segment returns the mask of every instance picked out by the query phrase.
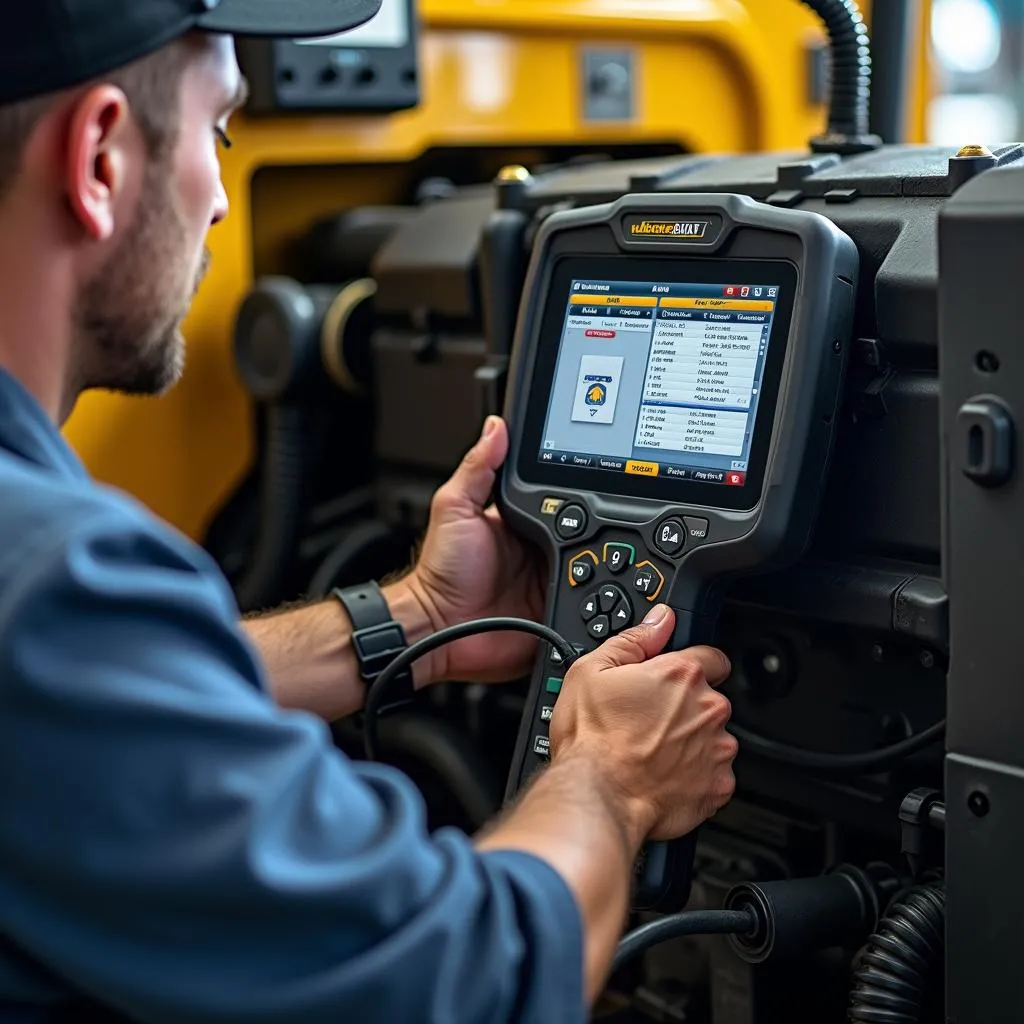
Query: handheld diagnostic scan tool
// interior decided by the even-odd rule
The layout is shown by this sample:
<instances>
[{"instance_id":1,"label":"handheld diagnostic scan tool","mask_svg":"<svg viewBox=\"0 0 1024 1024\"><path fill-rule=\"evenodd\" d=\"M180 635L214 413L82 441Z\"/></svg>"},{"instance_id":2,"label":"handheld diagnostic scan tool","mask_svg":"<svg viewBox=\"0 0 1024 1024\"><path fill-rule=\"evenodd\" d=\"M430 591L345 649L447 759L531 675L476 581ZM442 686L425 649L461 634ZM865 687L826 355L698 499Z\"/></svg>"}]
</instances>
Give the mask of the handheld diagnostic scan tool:
<instances>
[{"instance_id":1,"label":"handheld diagnostic scan tool","mask_svg":"<svg viewBox=\"0 0 1024 1024\"><path fill-rule=\"evenodd\" d=\"M547 624L584 654L640 620L657 601L671 605L678 619L671 650L713 642L722 584L740 574L765 570L798 558L808 543L831 452L852 321L859 259L853 242L823 216L775 208L735 195L628 195L612 204L554 213L539 230L520 311L505 413L512 444L498 501L509 526L544 547L551 569ZM548 725L564 682L563 659L546 644L536 664L508 787L510 799L549 758ZM689 898L695 836L649 845L637 864L633 902L636 909L678 910Z\"/></svg>"}]
</instances>

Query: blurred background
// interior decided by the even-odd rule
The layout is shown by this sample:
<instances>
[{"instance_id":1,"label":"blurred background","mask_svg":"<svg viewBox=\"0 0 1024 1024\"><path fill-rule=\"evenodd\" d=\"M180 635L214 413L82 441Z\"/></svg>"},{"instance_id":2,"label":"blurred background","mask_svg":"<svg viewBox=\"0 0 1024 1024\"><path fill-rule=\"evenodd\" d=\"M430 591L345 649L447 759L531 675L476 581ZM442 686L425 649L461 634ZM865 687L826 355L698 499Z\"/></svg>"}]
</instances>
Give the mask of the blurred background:
<instances>
[{"instance_id":1,"label":"blurred background","mask_svg":"<svg viewBox=\"0 0 1024 1024\"><path fill-rule=\"evenodd\" d=\"M953 144L972 134L1001 142L1019 138L1024 104L1024 0L933 0L930 29L930 44L934 93L928 105L926 117L928 140L939 144Z\"/></svg>"}]
</instances>

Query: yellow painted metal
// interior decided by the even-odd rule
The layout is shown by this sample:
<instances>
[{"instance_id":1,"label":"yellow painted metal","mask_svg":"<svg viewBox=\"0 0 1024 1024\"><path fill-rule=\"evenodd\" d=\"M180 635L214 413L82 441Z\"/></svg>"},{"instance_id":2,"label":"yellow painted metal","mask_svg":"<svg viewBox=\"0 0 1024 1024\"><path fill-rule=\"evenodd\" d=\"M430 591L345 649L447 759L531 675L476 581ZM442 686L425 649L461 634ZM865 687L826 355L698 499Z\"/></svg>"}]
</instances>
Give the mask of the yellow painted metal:
<instances>
[{"instance_id":1,"label":"yellow painted metal","mask_svg":"<svg viewBox=\"0 0 1024 1024\"><path fill-rule=\"evenodd\" d=\"M661 144L675 143L687 151L735 152L799 147L823 126L824 110L808 100L808 44L824 38L813 15L791 0L425 0L420 5L423 104L416 110L378 117L239 118L233 129L234 147L223 155L224 182L232 205L231 216L210 234L214 265L185 326L190 351L186 377L176 390L160 400L140 400L105 394L86 395L66 427L66 435L97 478L128 491L185 533L197 538L248 470L254 455L250 405L233 369L232 340L234 317L258 269L280 268L288 243L326 213L363 204L402 201L408 194L412 166L427 153L447 148L494 153L494 168L542 157L549 147ZM581 48L603 45L634 48L637 58L639 109L630 123L597 124L584 119L581 98Z\"/></svg>"}]
</instances>

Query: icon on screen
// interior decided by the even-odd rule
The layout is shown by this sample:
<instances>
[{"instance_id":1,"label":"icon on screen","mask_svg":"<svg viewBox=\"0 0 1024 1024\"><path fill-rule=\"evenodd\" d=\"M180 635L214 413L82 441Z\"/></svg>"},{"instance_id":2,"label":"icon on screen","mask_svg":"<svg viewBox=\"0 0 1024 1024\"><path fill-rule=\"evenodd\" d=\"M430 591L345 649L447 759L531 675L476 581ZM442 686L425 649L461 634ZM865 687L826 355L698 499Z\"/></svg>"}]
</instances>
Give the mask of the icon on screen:
<instances>
[{"instance_id":1,"label":"icon on screen","mask_svg":"<svg viewBox=\"0 0 1024 1024\"><path fill-rule=\"evenodd\" d=\"M607 399L607 388L602 384L598 383L592 385L587 392L585 402L587 406L595 407L599 407L604 405Z\"/></svg>"},{"instance_id":2,"label":"icon on screen","mask_svg":"<svg viewBox=\"0 0 1024 1024\"><path fill-rule=\"evenodd\" d=\"M754 287L754 298L760 298L763 294L764 289L761 287Z\"/></svg>"},{"instance_id":3,"label":"icon on screen","mask_svg":"<svg viewBox=\"0 0 1024 1024\"><path fill-rule=\"evenodd\" d=\"M750 296L750 290L751 290L749 286L743 286L741 289L741 297L745 298Z\"/></svg>"},{"instance_id":4,"label":"icon on screen","mask_svg":"<svg viewBox=\"0 0 1024 1024\"><path fill-rule=\"evenodd\" d=\"M734 471L726 474L726 483L730 486L744 486L746 473Z\"/></svg>"},{"instance_id":5,"label":"icon on screen","mask_svg":"<svg viewBox=\"0 0 1024 1024\"><path fill-rule=\"evenodd\" d=\"M735 297L738 291L737 287L733 286L726 286L724 290L725 297Z\"/></svg>"},{"instance_id":6,"label":"icon on screen","mask_svg":"<svg viewBox=\"0 0 1024 1024\"><path fill-rule=\"evenodd\" d=\"M768 297L773 298L777 297L778 291L778 287L772 287L768 289Z\"/></svg>"}]
</instances>

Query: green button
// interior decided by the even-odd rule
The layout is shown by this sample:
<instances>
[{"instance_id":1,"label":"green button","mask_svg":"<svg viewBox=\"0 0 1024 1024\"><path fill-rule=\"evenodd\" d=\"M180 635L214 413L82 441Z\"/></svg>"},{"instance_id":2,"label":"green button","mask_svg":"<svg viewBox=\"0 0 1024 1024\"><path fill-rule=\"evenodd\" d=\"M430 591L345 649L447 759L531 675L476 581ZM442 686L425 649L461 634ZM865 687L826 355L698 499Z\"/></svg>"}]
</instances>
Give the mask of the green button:
<instances>
[{"instance_id":1,"label":"green button","mask_svg":"<svg viewBox=\"0 0 1024 1024\"><path fill-rule=\"evenodd\" d=\"M561 689L563 680L555 677L548 677L546 684L546 689L548 693L558 695Z\"/></svg>"},{"instance_id":2,"label":"green button","mask_svg":"<svg viewBox=\"0 0 1024 1024\"><path fill-rule=\"evenodd\" d=\"M634 564L636 555L635 548L631 545L624 543L615 542L606 544L604 553L605 557L605 563L614 574L620 573L625 569Z\"/></svg>"}]
</instances>

